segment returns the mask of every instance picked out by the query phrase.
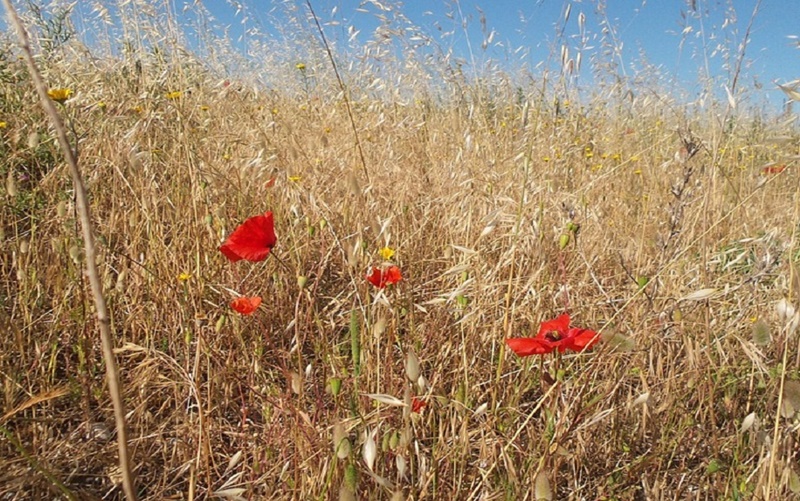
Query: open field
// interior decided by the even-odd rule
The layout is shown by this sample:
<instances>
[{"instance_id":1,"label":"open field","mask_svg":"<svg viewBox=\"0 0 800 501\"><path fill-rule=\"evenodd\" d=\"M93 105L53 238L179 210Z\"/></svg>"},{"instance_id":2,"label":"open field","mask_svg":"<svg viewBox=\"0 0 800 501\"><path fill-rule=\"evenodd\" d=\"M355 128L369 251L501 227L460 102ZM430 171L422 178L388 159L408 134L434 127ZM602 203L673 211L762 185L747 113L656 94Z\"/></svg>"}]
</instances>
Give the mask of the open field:
<instances>
[{"instance_id":1,"label":"open field","mask_svg":"<svg viewBox=\"0 0 800 501\"><path fill-rule=\"evenodd\" d=\"M597 96L570 94L568 85L536 79L522 86L502 77L473 81L455 73L439 87L399 85L393 99L373 95L372 76L347 72L347 61L340 61L343 91L320 44L316 58L283 60L286 86L270 88L217 72L177 50L132 52L120 57L93 58L75 41L36 61L49 86L73 91L57 108L69 127L89 193L101 275L120 371L136 483L141 499L647 499L799 499L800 475L800 309L798 135L791 116L739 115L725 102L692 108L658 92L598 91ZM3 183L0 219L0 439L0 499L122 499L114 424L71 177L18 50L7 43L0 52L0 173ZM568 311L575 326L597 331L599 340L588 350L517 357L504 340L537 335L540 324ZM265 260L231 262L218 248L245 219L273 213L277 242ZM403 273L400 282L379 289L366 279L374 266L386 270L390 262ZM239 296L260 296L261 304L249 315L229 306Z\"/></svg>"}]
</instances>

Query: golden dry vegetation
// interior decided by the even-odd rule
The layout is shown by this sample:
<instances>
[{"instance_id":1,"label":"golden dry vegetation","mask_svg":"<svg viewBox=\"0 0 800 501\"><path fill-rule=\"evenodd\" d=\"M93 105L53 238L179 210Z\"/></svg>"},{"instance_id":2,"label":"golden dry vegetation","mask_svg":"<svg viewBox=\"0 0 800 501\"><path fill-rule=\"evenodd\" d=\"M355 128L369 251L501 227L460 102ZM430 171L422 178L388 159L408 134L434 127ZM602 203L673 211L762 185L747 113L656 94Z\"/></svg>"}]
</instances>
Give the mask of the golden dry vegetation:
<instances>
[{"instance_id":1,"label":"golden dry vegetation","mask_svg":"<svg viewBox=\"0 0 800 501\"><path fill-rule=\"evenodd\" d=\"M141 499L536 499L795 499L800 488L800 382L796 307L798 294L798 144L789 117L734 116L723 102L712 112L692 111L663 96L577 96L542 81L517 86L504 79L472 82L454 75L436 93L423 86L404 89L391 99L372 96L362 76L343 72L344 94L320 46L317 59L284 61L286 87L269 89L237 77L216 73L180 52L138 53L96 61L68 43L57 56L38 60L49 86L72 91L58 108L70 129L89 192L102 276L122 380L137 486ZM68 170L17 51L7 44L0 67L0 168L5 187L0 206L0 381L0 499L120 499L114 425ZM518 358L503 343L509 337L528 336L563 311L602 337L590 351ZM273 211L278 242L266 261L230 263L217 248L241 221ZM371 268L389 260L402 270L402 282L379 290L365 279ZM253 315L239 315L228 306L239 295L263 297Z\"/></svg>"}]
</instances>

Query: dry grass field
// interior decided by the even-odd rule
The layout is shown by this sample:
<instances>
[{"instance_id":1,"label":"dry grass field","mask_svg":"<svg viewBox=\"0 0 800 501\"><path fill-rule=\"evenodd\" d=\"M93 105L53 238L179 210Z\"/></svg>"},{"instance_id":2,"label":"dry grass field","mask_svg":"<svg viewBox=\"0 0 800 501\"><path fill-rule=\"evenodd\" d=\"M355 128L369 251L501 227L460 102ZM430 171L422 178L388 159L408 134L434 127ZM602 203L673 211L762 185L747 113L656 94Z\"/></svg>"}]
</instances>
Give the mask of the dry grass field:
<instances>
[{"instance_id":1,"label":"dry grass field","mask_svg":"<svg viewBox=\"0 0 800 501\"><path fill-rule=\"evenodd\" d=\"M484 79L469 79L445 61L428 83L387 63L383 74L336 52L340 84L314 25L301 18L310 49L303 59L279 54L263 68L280 87L221 71L166 40L159 50L133 47L122 55L98 57L74 38L35 59L49 87L71 90L57 105L77 155L89 195L100 276L109 311L139 499L646 500L797 499L800 488L800 324L798 134L790 115L766 116L714 101L691 107L657 90L600 88L591 93L570 92L569 78L536 76L519 85L497 68ZM0 499L123 499L114 422L72 180L11 31L0 51L0 201ZM564 314L598 336L589 348L518 357L504 341L538 334L540 324ZM272 212L276 242L264 260L233 262L218 249L240 224ZM366 276L395 265L403 279L378 288ZM254 311L232 309L234 299L260 296Z\"/></svg>"}]
</instances>

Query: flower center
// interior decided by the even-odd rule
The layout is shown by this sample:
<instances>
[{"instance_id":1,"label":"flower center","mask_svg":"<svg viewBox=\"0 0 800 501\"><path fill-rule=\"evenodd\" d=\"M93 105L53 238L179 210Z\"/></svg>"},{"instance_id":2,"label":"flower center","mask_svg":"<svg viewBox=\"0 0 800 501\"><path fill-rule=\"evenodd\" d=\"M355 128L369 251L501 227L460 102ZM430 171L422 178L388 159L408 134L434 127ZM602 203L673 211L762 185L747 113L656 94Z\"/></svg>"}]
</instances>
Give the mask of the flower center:
<instances>
[{"instance_id":1,"label":"flower center","mask_svg":"<svg viewBox=\"0 0 800 501\"><path fill-rule=\"evenodd\" d=\"M561 339L561 337L560 333L556 330L551 330L553 331L550 331L545 334L545 338L549 341L557 341Z\"/></svg>"}]
</instances>

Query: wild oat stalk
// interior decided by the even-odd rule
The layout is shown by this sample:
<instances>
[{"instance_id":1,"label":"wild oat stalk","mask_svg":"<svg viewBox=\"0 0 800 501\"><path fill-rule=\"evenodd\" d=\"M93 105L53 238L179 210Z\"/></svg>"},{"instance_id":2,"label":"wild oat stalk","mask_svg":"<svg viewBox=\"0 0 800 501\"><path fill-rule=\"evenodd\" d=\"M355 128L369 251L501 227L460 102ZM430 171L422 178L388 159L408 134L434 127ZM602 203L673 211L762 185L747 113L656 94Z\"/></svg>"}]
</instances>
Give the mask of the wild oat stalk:
<instances>
[{"instance_id":1,"label":"wild oat stalk","mask_svg":"<svg viewBox=\"0 0 800 501\"><path fill-rule=\"evenodd\" d=\"M124 405L121 394L119 376L111 339L110 321L96 262L96 255L90 214L85 187L78 166L77 154L70 144L65 126L47 92L47 88L35 64L27 33L19 17L10 0L3 0L11 23L15 26L20 45L27 63L30 74L40 98L41 103L55 130L60 147L63 152L73 179L77 210L80 218L84 242L87 272L94 299L100 331L103 356L105 363L107 380L115 414L120 467L122 475L124 491L128 500L136 501L137 497L127 444L127 436Z\"/></svg>"}]
</instances>

